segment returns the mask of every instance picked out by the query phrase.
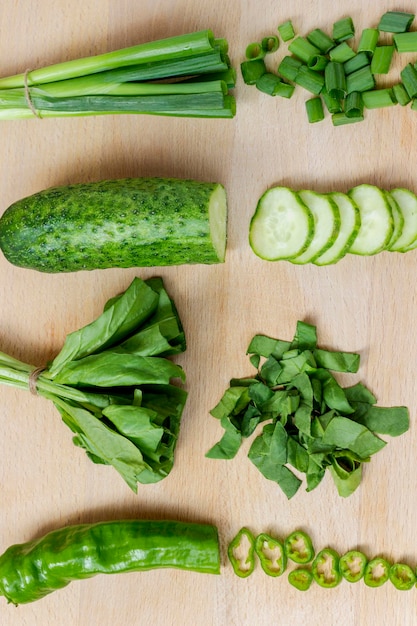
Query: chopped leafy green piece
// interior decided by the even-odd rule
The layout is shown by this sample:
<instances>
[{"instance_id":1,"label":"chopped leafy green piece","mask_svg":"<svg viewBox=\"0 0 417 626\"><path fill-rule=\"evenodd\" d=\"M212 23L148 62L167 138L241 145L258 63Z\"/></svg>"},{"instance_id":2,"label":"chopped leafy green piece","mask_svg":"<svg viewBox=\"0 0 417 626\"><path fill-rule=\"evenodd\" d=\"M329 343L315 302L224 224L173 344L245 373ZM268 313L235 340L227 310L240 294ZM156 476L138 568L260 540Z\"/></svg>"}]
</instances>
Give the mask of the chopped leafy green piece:
<instances>
[{"instance_id":1,"label":"chopped leafy green piece","mask_svg":"<svg viewBox=\"0 0 417 626\"><path fill-rule=\"evenodd\" d=\"M210 412L213 417L220 419L233 415L236 415L246 408L250 401L249 390L248 392L249 387L243 387L233 386L226 390L220 401Z\"/></svg>"},{"instance_id":2,"label":"chopped leafy green piece","mask_svg":"<svg viewBox=\"0 0 417 626\"><path fill-rule=\"evenodd\" d=\"M306 350L314 350L317 345L317 334L315 326L298 320L296 327L296 331L291 344L291 348L296 348L303 351Z\"/></svg>"},{"instance_id":3,"label":"chopped leafy green piece","mask_svg":"<svg viewBox=\"0 0 417 626\"><path fill-rule=\"evenodd\" d=\"M221 417L221 424L225 431L220 441L213 446L206 454L206 457L217 459L231 459L235 457L242 443L242 436L238 429L232 422L229 417Z\"/></svg>"},{"instance_id":4,"label":"chopped leafy green piece","mask_svg":"<svg viewBox=\"0 0 417 626\"><path fill-rule=\"evenodd\" d=\"M323 434L322 443L334 446L334 448L345 449L349 450L355 453L362 459L366 459L384 447L387 444L365 427L357 423L346 417L335 416L329 423Z\"/></svg>"},{"instance_id":5,"label":"chopped leafy green piece","mask_svg":"<svg viewBox=\"0 0 417 626\"><path fill-rule=\"evenodd\" d=\"M318 366L329 370L341 372L353 373L358 371L359 367L360 358L358 354L342 352L332 352L327 350L317 349L313 352Z\"/></svg>"},{"instance_id":6,"label":"chopped leafy green piece","mask_svg":"<svg viewBox=\"0 0 417 626\"><path fill-rule=\"evenodd\" d=\"M282 358L282 355L290 348L290 342L283 341L271 338L264 335L255 335L250 344L247 351L247 354L256 354L265 357L273 356L277 359Z\"/></svg>"},{"instance_id":7,"label":"chopped leafy green piece","mask_svg":"<svg viewBox=\"0 0 417 626\"><path fill-rule=\"evenodd\" d=\"M257 370L256 376L231 380L230 386L219 403L211 412L214 417L222 418L225 432L219 443L206 454L212 458L233 458L243 439L252 436L260 424L264 422L263 431L254 438L247 456L266 478L277 483L288 498L294 497L302 481L290 468L305 475L309 493L319 485L328 468L339 494L344 497L351 495L361 483L363 465L387 444L377 434L396 436L404 433L409 427L408 410L404 407L377 407L374 395L361 383L345 388L337 382L334 372L355 373L359 368L359 354L322 349L317 346L316 327L299 321L292 342L255 334L248 348L251 363Z\"/></svg>"}]
</instances>

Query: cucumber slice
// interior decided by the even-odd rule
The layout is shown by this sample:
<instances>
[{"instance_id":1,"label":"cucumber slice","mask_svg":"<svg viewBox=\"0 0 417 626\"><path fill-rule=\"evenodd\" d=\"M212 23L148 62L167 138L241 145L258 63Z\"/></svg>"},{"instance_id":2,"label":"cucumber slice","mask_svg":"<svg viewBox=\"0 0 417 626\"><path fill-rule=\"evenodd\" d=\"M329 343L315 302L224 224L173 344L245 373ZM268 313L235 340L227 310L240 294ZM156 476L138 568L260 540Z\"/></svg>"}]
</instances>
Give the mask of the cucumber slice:
<instances>
[{"instance_id":1,"label":"cucumber slice","mask_svg":"<svg viewBox=\"0 0 417 626\"><path fill-rule=\"evenodd\" d=\"M288 259L302 253L308 246L314 234L314 219L311 212L295 191L285 187L273 187L265 192L259 201L254 215L251 220L249 238L250 245L254 253L262 259L271 261Z\"/></svg>"},{"instance_id":2,"label":"cucumber slice","mask_svg":"<svg viewBox=\"0 0 417 626\"><path fill-rule=\"evenodd\" d=\"M373 255L380 252L385 249L392 236L394 228L393 218L390 206L383 191L374 185L366 184L361 184L350 190L348 194L357 205L360 211L361 219L361 225L358 233L349 251L350 253L360 255Z\"/></svg>"},{"instance_id":3,"label":"cucumber slice","mask_svg":"<svg viewBox=\"0 0 417 626\"><path fill-rule=\"evenodd\" d=\"M391 247L395 244L399 238L403 230L405 221L404 215L399 206L397 202L389 191L384 191L387 200L390 205L393 217L394 226L393 233L390 240L387 245L387 249L391 251Z\"/></svg>"},{"instance_id":4,"label":"cucumber slice","mask_svg":"<svg viewBox=\"0 0 417 626\"><path fill-rule=\"evenodd\" d=\"M314 218L314 235L307 249L303 252L290 260L296 264L303 264L313 262L331 247L339 231L340 223L340 216L338 207L328 194L322 194L309 190L303 190L299 192L300 198L310 210Z\"/></svg>"},{"instance_id":5,"label":"cucumber slice","mask_svg":"<svg viewBox=\"0 0 417 626\"><path fill-rule=\"evenodd\" d=\"M417 245L417 199L414 193L407 189L403 188L398 188L390 190L390 194L396 202L404 218L404 224L400 235L396 241L389 246L389 250L392 251L405 252L414 249Z\"/></svg>"},{"instance_id":6,"label":"cucumber slice","mask_svg":"<svg viewBox=\"0 0 417 626\"><path fill-rule=\"evenodd\" d=\"M346 255L354 241L359 231L361 220L359 209L350 196L341 192L333 192L329 194L331 199L337 204L340 216L340 226L339 231L331 247L315 259L314 263L319 266L334 264Z\"/></svg>"}]
</instances>

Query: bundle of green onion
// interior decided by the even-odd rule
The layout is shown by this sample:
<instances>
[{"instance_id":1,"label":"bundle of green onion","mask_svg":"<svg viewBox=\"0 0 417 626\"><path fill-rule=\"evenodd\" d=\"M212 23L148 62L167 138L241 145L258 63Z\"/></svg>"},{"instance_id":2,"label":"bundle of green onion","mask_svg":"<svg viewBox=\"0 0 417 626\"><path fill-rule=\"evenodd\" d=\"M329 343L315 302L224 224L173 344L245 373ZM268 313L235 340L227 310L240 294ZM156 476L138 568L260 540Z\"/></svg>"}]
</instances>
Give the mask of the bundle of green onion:
<instances>
[{"instance_id":1,"label":"bundle of green onion","mask_svg":"<svg viewBox=\"0 0 417 626\"><path fill-rule=\"evenodd\" d=\"M60 117L128 113L151 114L182 117L231 118L235 115L235 99L229 92L235 85L235 71L232 67L228 55L228 42L224 39L216 39L210 29L142 44L108 53L60 63L0 79L0 119L6 120L36 117Z\"/></svg>"},{"instance_id":2,"label":"bundle of green onion","mask_svg":"<svg viewBox=\"0 0 417 626\"><path fill-rule=\"evenodd\" d=\"M185 379L184 370L167 357L184 351L186 346L183 328L174 304L164 288L162 279L154 278L144 281L136 277L125 292L108 301L103 312L96 320L67 336L62 350L48 366L41 370L0 352L0 384L28 390L53 402L64 422L74 433L74 444L84 449L93 462L114 466L133 491L137 492L137 483L154 483L166 477L172 469L182 413L187 397L186 390L172 383L171 379Z\"/></svg>"}]
</instances>

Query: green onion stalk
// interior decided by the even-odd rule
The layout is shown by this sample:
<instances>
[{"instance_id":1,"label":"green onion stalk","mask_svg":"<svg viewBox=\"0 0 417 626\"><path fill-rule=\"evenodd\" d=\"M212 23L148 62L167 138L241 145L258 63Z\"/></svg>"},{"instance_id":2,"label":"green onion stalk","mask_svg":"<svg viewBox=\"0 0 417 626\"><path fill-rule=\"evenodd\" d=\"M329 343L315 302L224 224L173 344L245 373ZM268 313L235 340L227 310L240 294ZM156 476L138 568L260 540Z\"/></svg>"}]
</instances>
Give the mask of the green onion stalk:
<instances>
[{"instance_id":1,"label":"green onion stalk","mask_svg":"<svg viewBox=\"0 0 417 626\"><path fill-rule=\"evenodd\" d=\"M94 56L63 62L0 79L0 120L53 117L66 117L111 114L146 114L188 117L233 118L236 112L235 98L229 91L235 87L236 74L228 55L228 42L224 39L216 39L210 29L142 44Z\"/></svg>"}]
</instances>

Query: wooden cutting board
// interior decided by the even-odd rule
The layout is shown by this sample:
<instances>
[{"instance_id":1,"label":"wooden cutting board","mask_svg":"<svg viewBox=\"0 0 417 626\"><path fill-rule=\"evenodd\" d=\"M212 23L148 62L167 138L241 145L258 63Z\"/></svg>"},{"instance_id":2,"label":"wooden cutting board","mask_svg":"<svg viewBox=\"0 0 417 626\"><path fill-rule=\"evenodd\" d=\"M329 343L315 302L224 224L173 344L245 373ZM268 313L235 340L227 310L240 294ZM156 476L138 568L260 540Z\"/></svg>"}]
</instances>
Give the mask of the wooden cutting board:
<instances>
[{"instance_id":1,"label":"wooden cutting board","mask_svg":"<svg viewBox=\"0 0 417 626\"><path fill-rule=\"evenodd\" d=\"M404 255L385 252L371 258L349 256L335 266L320 267L261 262L248 246L248 224L263 191L274 183L322 191L346 190L364 181L387 189L402 185L416 191L415 169L417 116L408 106L368 112L364 123L334 128L328 115L322 123L308 125L304 106L308 93L298 89L291 100L269 97L243 84L239 70L247 44L273 32L281 22L291 17L298 34L306 35L314 27L329 31L335 21L350 14L359 33L363 28L375 26L384 10L416 10L413 2L372 4L295 0L289 5L225 0L208 3L176 0L136 2L132 0L7 2L0 10L0 75L8 75L59 61L107 51L141 42L206 28L229 40L231 59L238 71L236 119L230 120L201 120L130 116L1 122L0 163L1 213L15 200L50 186L109 178L149 175L183 177L223 182L229 197L229 236L227 260L224 265L99 271L62 275L49 275L13 267L0 257L0 350L38 366L58 352L67 333L95 319L107 299L127 287L133 277L162 276L177 305L186 330L189 349L177 360L186 369L188 396L173 472L159 484L142 487L135 496L111 468L93 465L71 441L71 434L49 402L7 387L0 388L0 485L0 551L66 524L121 518L168 518L216 523L222 546L222 571L219 577L166 570L97 578L75 583L39 602L14 608L1 601L0 622L6 626L188 625L219 626L307 623L313 625L363 626L371 623L411 626L417 621L417 589L403 595L389 583L381 591L344 583L332 591L313 586L305 595L291 587L286 578L268 578L259 567L248 580L237 579L226 559L226 545L242 525L283 536L300 527L310 533L318 549L329 545L341 552L358 546L369 554L417 565L417 549L414 543L416 507L415 369L417 352L415 271L417 251ZM383 406L404 405L410 408L411 431L389 443L365 469L361 487L348 499L339 498L329 475L312 494L302 488L290 501L249 462L245 445L232 462L205 459L205 453L221 436L220 424L209 414L232 378L254 373L245 353L251 337L258 332L291 340L298 319L316 324L321 346L361 353L361 368L348 382L364 381ZM277 64L287 49L283 43L270 63Z\"/></svg>"}]
</instances>

